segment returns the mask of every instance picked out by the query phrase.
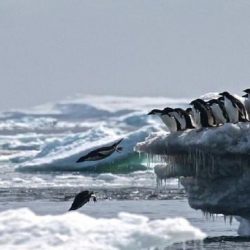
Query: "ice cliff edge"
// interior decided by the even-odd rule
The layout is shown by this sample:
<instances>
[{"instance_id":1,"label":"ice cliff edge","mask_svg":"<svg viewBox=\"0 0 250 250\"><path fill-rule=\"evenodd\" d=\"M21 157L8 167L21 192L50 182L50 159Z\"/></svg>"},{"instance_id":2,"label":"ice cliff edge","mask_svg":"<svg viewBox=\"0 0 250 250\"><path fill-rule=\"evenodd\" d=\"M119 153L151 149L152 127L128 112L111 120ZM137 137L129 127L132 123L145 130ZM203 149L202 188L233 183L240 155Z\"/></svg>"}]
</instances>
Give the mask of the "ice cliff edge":
<instances>
[{"instance_id":1,"label":"ice cliff edge","mask_svg":"<svg viewBox=\"0 0 250 250\"><path fill-rule=\"evenodd\" d=\"M166 164L166 169L168 177L180 177L181 182L187 192L190 206L195 209L200 209L205 212L235 216L240 216L244 221L244 225L249 224L250 220L250 123L245 123L229 124L214 128L205 128L201 130L187 130L183 132L151 134L145 141L137 144L135 150L139 152L143 152L154 156L159 155ZM250 235L250 230L239 230L240 235ZM250 228L250 226L244 226L244 228Z\"/></svg>"}]
</instances>

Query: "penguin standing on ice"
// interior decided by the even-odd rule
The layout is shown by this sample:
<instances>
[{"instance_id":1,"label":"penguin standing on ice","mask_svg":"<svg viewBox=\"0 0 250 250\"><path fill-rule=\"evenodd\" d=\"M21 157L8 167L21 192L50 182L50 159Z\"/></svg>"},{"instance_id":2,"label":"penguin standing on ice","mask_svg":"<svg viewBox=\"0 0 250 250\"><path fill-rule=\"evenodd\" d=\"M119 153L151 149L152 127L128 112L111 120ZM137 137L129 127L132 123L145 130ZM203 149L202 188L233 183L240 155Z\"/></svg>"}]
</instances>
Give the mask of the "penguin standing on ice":
<instances>
[{"instance_id":1,"label":"penguin standing on ice","mask_svg":"<svg viewBox=\"0 0 250 250\"><path fill-rule=\"evenodd\" d=\"M154 109L147 114L149 115L157 115L167 127L168 128L170 132L176 132L180 127L180 125L174 117L169 114L169 110L167 109L162 110L156 109ZM172 109L171 110L172 112Z\"/></svg>"},{"instance_id":2,"label":"penguin standing on ice","mask_svg":"<svg viewBox=\"0 0 250 250\"><path fill-rule=\"evenodd\" d=\"M244 102L248 115L249 118L250 116L250 89L245 89L244 91L246 94L241 97L245 97L245 101Z\"/></svg>"},{"instance_id":3,"label":"penguin standing on ice","mask_svg":"<svg viewBox=\"0 0 250 250\"><path fill-rule=\"evenodd\" d=\"M225 91L219 94L224 97L224 105L229 117L229 121L232 123L236 123L240 121L244 122L247 121L248 121L248 117L247 112L245 107L241 101L236 98L229 93Z\"/></svg>"},{"instance_id":4,"label":"penguin standing on ice","mask_svg":"<svg viewBox=\"0 0 250 250\"><path fill-rule=\"evenodd\" d=\"M169 113L174 115L172 116L175 116L178 121L179 119L179 121L181 125L181 130L192 129L196 128L193 125L191 118L188 113L184 110L180 108L175 108L172 113Z\"/></svg>"},{"instance_id":5,"label":"penguin standing on ice","mask_svg":"<svg viewBox=\"0 0 250 250\"><path fill-rule=\"evenodd\" d=\"M93 201L96 202L97 200L95 195L94 192L93 192L86 190L84 191L83 191L79 193L75 196L74 200L69 210L69 211L74 210L75 210L81 207L85 204L90 201L91 198L93 198Z\"/></svg>"},{"instance_id":6,"label":"penguin standing on ice","mask_svg":"<svg viewBox=\"0 0 250 250\"><path fill-rule=\"evenodd\" d=\"M212 112L215 119L215 123L218 127L221 123L222 124L229 122L229 118L224 106L224 104L218 99L213 99L207 102L210 107Z\"/></svg>"},{"instance_id":7,"label":"penguin standing on ice","mask_svg":"<svg viewBox=\"0 0 250 250\"><path fill-rule=\"evenodd\" d=\"M86 161L94 161L103 159L109 156L115 152L120 152L122 151L122 147L118 147L118 145L122 142L123 138L118 141L110 146L107 146L96 149L92 151L86 155L79 158L76 162L78 163Z\"/></svg>"},{"instance_id":8,"label":"penguin standing on ice","mask_svg":"<svg viewBox=\"0 0 250 250\"><path fill-rule=\"evenodd\" d=\"M199 98L194 101L198 102L201 105L206 112L207 114L208 120L208 122L212 127L215 123L215 119L212 111L208 103L203 100Z\"/></svg>"},{"instance_id":9,"label":"penguin standing on ice","mask_svg":"<svg viewBox=\"0 0 250 250\"><path fill-rule=\"evenodd\" d=\"M191 121L192 127L193 125L195 129L197 125L196 124L194 118L194 114L192 108L188 107L185 111L186 111L186 113L190 119Z\"/></svg>"},{"instance_id":10,"label":"penguin standing on ice","mask_svg":"<svg viewBox=\"0 0 250 250\"><path fill-rule=\"evenodd\" d=\"M195 123L196 123L198 127L202 128L203 127L212 127L212 126L209 122L209 118L207 109L198 101L200 100L195 100L191 102L190 105L192 105L192 109L195 115Z\"/></svg>"}]
</instances>

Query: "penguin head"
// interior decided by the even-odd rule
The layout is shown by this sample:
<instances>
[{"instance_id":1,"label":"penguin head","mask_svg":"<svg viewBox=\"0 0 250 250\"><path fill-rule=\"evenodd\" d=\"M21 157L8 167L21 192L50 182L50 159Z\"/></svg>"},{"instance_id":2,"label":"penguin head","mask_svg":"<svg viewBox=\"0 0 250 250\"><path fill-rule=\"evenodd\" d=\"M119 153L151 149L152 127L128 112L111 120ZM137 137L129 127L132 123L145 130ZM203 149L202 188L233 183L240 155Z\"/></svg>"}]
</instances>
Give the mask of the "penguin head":
<instances>
[{"instance_id":1,"label":"penguin head","mask_svg":"<svg viewBox=\"0 0 250 250\"><path fill-rule=\"evenodd\" d=\"M210 106L214 104L217 104L218 102L218 100L216 99L212 99L207 102Z\"/></svg>"},{"instance_id":2,"label":"penguin head","mask_svg":"<svg viewBox=\"0 0 250 250\"><path fill-rule=\"evenodd\" d=\"M224 102L224 97L222 96L217 99L217 100L222 103Z\"/></svg>"},{"instance_id":3,"label":"penguin head","mask_svg":"<svg viewBox=\"0 0 250 250\"><path fill-rule=\"evenodd\" d=\"M194 100L190 102L189 105L195 105L197 102L197 100Z\"/></svg>"},{"instance_id":4,"label":"penguin head","mask_svg":"<svg viewBox=\"0 0 250 250\"><path fill-rule=\"evenodd\" d=\"M218 94L222 96L224 97L227 97L232 96L228 93L230 92L225 91Z\"/></svg>"},{"instance_id":5,"label":"penguin head","mask_svg":"<svg viewBox=\"0 0 250 250\"><path fill-rule=\"evenodd\" d=\"M163 114L168 114L168 113L173 111L175 110L169 107L166 107L165 109L164 107Z\"/></svg>"},{"instance_id":6,"label":"penguin head","mask_svg":"<svg viewBox=\"0 0 250 250\"><path fill-rule=\"evenodd\" d=\"M192 108L188 107L190 108L188 108L185 110L187 114L192 114Z\"/></svg>"},{"instance_id":7,"label":"penguin head","mask_svg":"<svg viewBox=\"0 0 250 250\"><path fill-rule=\"evenodd\" d=\"M197 100L196 98L196 102L200 103L201 104L206 105L206 102L202 99L198 98Z\"/></svg>"},{"instance_id":8,"label":"penguin head","mask_svg":"<svg viewBox=\"0 0 250 250\"><path fill-rule=\"evenodd\" d=\"M163 111L158 109L154 109L152 110L147 114L150 115L161 115Z\"/></svg>"},{"instance_id":9,"label":"penguin head","mask_svg":"<svg viewBox=\"0 0 250 250\"><path fill-rule=\"evenodd\" d=\"M246 93L249 94L250 94L250 89L246 89L242 91Z\"/></svg>"}]
</instances>

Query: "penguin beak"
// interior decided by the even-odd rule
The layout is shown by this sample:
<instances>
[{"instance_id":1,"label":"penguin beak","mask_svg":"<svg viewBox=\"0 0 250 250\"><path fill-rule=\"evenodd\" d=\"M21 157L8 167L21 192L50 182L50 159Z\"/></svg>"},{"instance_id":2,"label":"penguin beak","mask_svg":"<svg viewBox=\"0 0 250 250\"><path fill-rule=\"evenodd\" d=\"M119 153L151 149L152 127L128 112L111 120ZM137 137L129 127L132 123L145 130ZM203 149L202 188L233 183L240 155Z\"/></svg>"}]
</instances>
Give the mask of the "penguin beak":
<instances>
[{"instance_id":1,"label":"penguin beak","mask_svg":"<svg viewBox=\"0 0 250 250\"><path fill-rule=\"evenodd\" d=\"M248 96L248 94L246 94L241 97L243 97L247 98Z\"/></svg>"},{"instance_id":2,"label":"penguin beak","mask_svg":"<svg viewBox=\"0 0 250 250\"><path fill-rule=\"evenodd\" d=\"M155 112L151 111L146 115L154 115L154 113Z\"/></svg>"}]
</instances>

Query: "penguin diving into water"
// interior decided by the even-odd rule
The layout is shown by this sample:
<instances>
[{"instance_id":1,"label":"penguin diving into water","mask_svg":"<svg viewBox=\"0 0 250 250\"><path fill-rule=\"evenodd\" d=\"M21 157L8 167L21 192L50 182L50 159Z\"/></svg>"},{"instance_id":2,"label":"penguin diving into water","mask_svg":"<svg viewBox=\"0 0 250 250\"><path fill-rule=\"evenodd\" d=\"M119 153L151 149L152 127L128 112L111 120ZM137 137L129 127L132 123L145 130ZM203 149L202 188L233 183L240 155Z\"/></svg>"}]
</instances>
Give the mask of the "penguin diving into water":
<instances>
[{"instance_id":1,"label":"penguin diving into water","mask_svg":"<svg viewBox=\"0 0 250 250\"><path fill-rule=\"evenodd\" d=\"M118 145L122 142L123 138L121 139L110 146L107 146L96 149L88 153L87 155L83 156L76 161L78 163L86 161L94 161L101 160L109 156L115 152L120 152L122 151L122 147L118 147Z\"/></svg>"},{"instance_id":2,"label":"penguin diving into water","mask_svg":"<svg viewBox=\"0 0 250 250\"><path fill-rule=\"evenodd\" d=\"M75 196L74 200L69 210L69 211L78 209L79 208L86 204L86 203L90 201L90 198L92 198L95 203L97 200L95 195L94 192L86 190L84 191L83 191L79 193Z\"/></svg>"}]
</instances>

